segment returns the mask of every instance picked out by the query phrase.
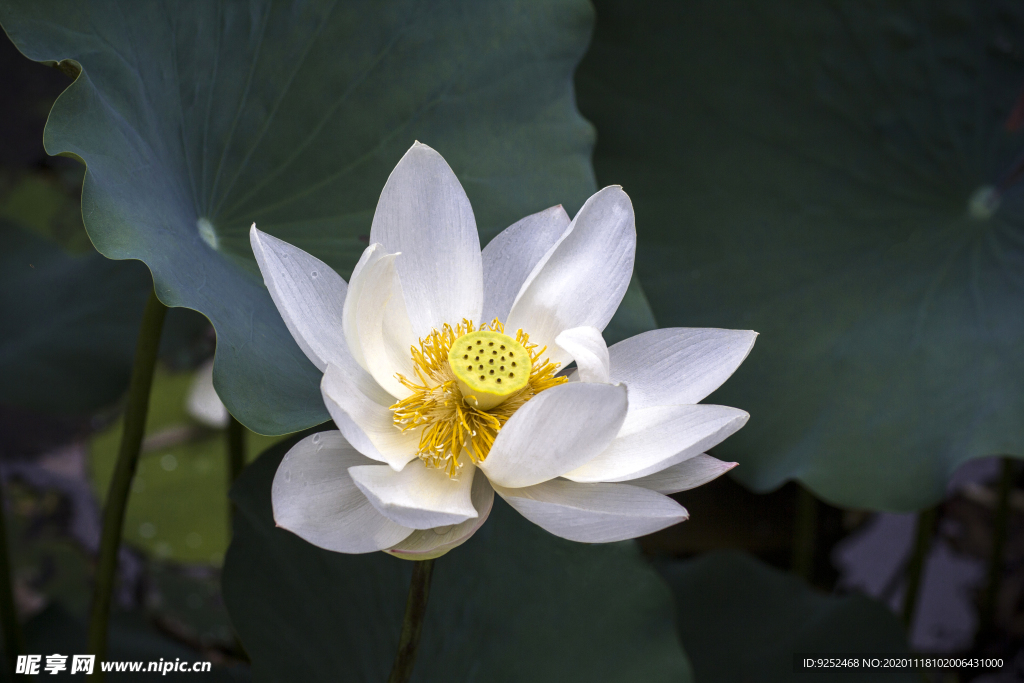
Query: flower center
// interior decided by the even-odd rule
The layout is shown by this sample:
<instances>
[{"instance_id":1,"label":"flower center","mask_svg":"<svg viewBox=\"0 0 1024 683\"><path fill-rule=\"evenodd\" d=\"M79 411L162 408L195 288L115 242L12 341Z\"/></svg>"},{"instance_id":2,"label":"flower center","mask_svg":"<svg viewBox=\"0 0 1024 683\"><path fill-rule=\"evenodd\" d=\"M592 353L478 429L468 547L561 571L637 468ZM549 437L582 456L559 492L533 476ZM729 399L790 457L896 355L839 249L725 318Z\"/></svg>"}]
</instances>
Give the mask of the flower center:
<instances>
[{"instance_id":1,"label":"flower center","mask_svg":"<svg viewBox=\"0 0 1024 683\"><path fill-rule=\"evenodd\" d=\"M496 319L476 330L471 321L465 320L454 328L447 324L419 341L419 348L410 348L417 378L411 379L397 374L398 380L412 392L410 396L391 406L395 426L403 431L420 430L418 455L428 466L444 470L451 477L456 477L467 456L474 464L484 461L499 431L516 410L539 392L567 381L566 377L555 377L559 365L542 358L546 348L530 343L528 334L519 329L514 338L505 334L503 325Z\"/></svg>"},{"instance_id":2,"label":"flower center","mask_svg":"<svg viewBox=\"0 0 1024 683\"><path fill-rule=\"evenodd\" d=\"M487 411L503 402L510 396L527 386L532 362L525 348L517 341L502 333L486 330L480 330L457 338L448 353L448 361L466 403L482 411Z\"/></svg>"}]
</instances>

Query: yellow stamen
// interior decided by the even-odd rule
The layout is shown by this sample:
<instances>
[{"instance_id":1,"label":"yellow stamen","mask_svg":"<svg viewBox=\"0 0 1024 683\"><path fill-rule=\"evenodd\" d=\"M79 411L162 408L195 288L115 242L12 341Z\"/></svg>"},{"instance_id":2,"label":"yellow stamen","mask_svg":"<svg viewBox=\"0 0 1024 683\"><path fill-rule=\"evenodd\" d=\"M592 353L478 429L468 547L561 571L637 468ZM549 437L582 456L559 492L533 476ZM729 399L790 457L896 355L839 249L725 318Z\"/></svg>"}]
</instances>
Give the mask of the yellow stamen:
<instances>
[{"instance_id":1,"label":"yellow stamen","mask_svg":"<svg viewBox=\"0 0 1024 683\"><path fill-rule=\"evenodd\" d=\"M456 476L464 461L460 460L465 454L477 465L485 459L499 431L516 410L541 391L566 382L566 377L555 377L559 365L541 358L547 348L530 343L528 334L518 329L514 342L528 358L529 368L524 385L510 392L485 387L489 396L484 396L480 386L469 386L473 400L467 402L458 377L449 363L449 355L457 341L472 334L472 341L497 341L500 347L500 337L513 341L505 335L502 323L496 319L475 331L472 321L465 320L454 328L447 324L419 341L419 348L410 347L417 379L410 379L398 374L397 379L413 393L392 406L395 426L404 431L421 429L418 455L428 466L444 470L451 478ZM500 402L490 404L496 397Z\"/></svg>"}]
</instances>

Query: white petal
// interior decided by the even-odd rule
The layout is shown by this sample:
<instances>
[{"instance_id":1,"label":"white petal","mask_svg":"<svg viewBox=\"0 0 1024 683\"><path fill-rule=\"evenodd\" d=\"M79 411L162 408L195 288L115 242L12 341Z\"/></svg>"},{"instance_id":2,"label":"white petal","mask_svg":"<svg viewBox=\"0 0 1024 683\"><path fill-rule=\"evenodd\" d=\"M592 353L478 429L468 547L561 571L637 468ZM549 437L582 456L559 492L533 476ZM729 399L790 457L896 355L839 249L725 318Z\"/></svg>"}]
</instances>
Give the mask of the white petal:
<instances>
[{"instance_id":1,"label":"white petal","mask_svg":"<svg viewBox=\"0 0 1024 683\"><path fill-rule=\"evenodd\" d=\"M451 479L441 470L426 467L421 460L417 459L398 472L389 467L377 465L354 467L349 470L352 479L379 512L398 524L415 529L427 529L452 524L458 524L479 516L471 501L471 491L475 470L471 463L465 464L458 480Z\"/></svg>"},{"instance_id":2,"label":"white petal","mask_svg":"<svg viewBox=\"0 0 1024 683\"><path fill-rule=\"evenodd\" d=\"M567 363L570 355L554 346L555 339L563 330L588 325L603 330L611 319L626 291L632 274L636 241L634 213L629 198L618 186L604 188L589 198L558 242L544 256L524 283L513 305L505 326L514 334L517 329L522 329L530 335L530 341L548 347L548 357L554 362Z\"/></svg>"},{"instance_id":3,"label":"white petal","mask_svg":"<svg viewBox=\"0 0 1024 683\"><path fill-rule=\"evenodd\" d=\"M650 490L625 484L600 483L596 484L581 484L559 479L525 488L509 489L495 486L496 492L525 517L556 536L579 542L599 543L624 540L649 534L688 519L687 511L672 499Z\"/></svg>"},{"instance_id":4,"label":"white petal","mask_svg":"<svg viewBox=\"0 0 1024 683\"><path fill-rule=\"evenodd\" d=\"M480 466L492 483L511 488L530 486L554 478L591 460L608 446L621 427L628 408L626 387L603 384L572 383L560 385L544 391L528 401L509 419L500 431L486 458Z\"/></svg>"},{"instance_id":5,"label":"white petal","mask_svg":"<svg viewBox=\"0 0 1024 683\"><path fill-rule=\"evenodd\" d=\"M227 426L230 417L226 408L216 392L213 382L213 369L214 363L212 359L199 368L195 375L186 400L186 408L189 415L204 425L215 428L223 428Z\"/></svg>"},{"instance_id":6,"label":"white petal","mask_svg":"<svg viewBox=\"0 0 1024 683\"><path fill-rule=\"evenodd\" d=\"M652 474L670 467L696 456L690 450L679 454L675 454L668 458L656 462L649 466L631 473L625 477L616 479L615 482L622 482L631 483L633 479L640 478Z\"/></svg>"},{"instance_id":7,"label":"white petal","mask_svg":"<svg viewBox=\"0 0 1024 683\"><path fill-rule=\"evenodd\" d=\"M330 363L344 367L355 363L344 340L343 311L347 287L345 281L323 262L302 250L257 229L254 223L250 230L250 243L269 292L289 331L306 356L322 371Z\"/></svg>"},{"instance_id":8,"label":"white petal","mask_svg":"<svg viewBox=\"0 0 1024 683\"><path fill-rule=\"evenodd\" d=\"M394 424L392 411L387 407L394 401L371 380L371 391L366 391L367 387L362 387L342 370L333 365L329 365L321 383L321 390L327 409L347 441L365 456L386 463L396 470L400 470L417 455L419 436L412 431L401 432Z\"/></svg>"},{"instance_id":9,"label":"white petal","mask_svg":"<svg viewBox=\"0 0 1024 683\"><path fill-rule=\"evenodd\" d=\"M513 303L523 284L538 262L563 234L571 223L561 204L526 217L504 230L488 243L482 253L484 298L481 322L488 322L496 318L503 321L507 319Z\"/></svg>"},{"instance_id":10,"label":"white petal","mask_svg":"<svg viewBox=\"0 0 1024 683\"><path fill-rule=\"evenodd\" d=\"M352 272L343 309L343 326L345 338L351 354L360 366L369 371L362 348L358 332L358 302L364 290L366 283L366 270L386 254L386 250L379 244L372 244L364 251Z\"/></svg>"},{"instance_id":11,"label":"white petal","mask_svg":"<svg viewBox=\"0 0 1024 683\"><path fill-rule=\"evenodd\" d=\"M494 491L485 476L475 476L472 483L471 501L478 514L477 518L470 519L460 524L415 531L403 541L385 551L401 559L424 560L436 558L466 542L484 523L488 517L493 505Z\"/></svg>"},{"instance_id":12,"label":"white petal","mask_svg":"<svg viewBox=\"0 0 1024 683\"><path fill-rule=\"evenodd\" d=\"M578 327L563 331L556 338L556 345L569 354L576 363L578 376L582 382L603 383L609 383L610 379L609 362L609 351L600 331L593 327Z\"/></svg>"},{"instance_id":13,"label":"white petal","mask_svg":"<svg viewBox=\"0 0 1024 683\"><path fill-rule=\"evenodd\" d=\"M721 385L736 369L749 353L757 336L757 332L706 328L665 328L645 332L615 344L609 349L612 381L626 383L630 389L631 408L637 408L658 405L698 403Z\"/></svg>"},{"instance_id":14,"label":"white petal","mask_svg":"<svg viewBox=\"0 0 1024 683\"><path fill-rule=\"evenodd\" d=\"M383 389L396 398L404 398L411 393L396 378L396 372L410 378L415 377L410 348L416 341L405 310L401 287L396 272L396 262L400 257L394 254L386 254L365 268L364 282L357 303L357 330L365 362L371 375Z\"/></svg>"},{"instance_id":15,"label":"white petal","mask_svg":"<svg viewBox=\"0 0 1024 683\"><path fill-rule=\"evenodd\" d=\"M620 431L605 450L584 465L565 474L565 478L579 482L612 482L633 479L669 458L679 462L697 455L719 443L742 427L750 417L746 412L729 406L701 405L659 406L630 410Z\"/></svg>"},{"instance_id":16,"label":"white petal","mask_svg":"<svg viewBox=\"0 0 1024 683\"><path fill-rule=\"evenodd\" d=\"M311 543L325 549L345 553L363 553L381 550L392 546L410 535L413 530L397 524L380 514L357 488L348 473L349 468L371 463L347 444L338 431L313 434L297 443L286 455L279 466L272 485L272 502L275 523Z\"/></svg>"},{"instance_id":17,"label":"white petal","mask_svg":"<svg viewBox=\"0 0 1024 683\"><path fill-rule=\"evenodd\" d=\"M475 220L468 198L452 170L437 151L417 142L406 153L391 174L381 194L371 226L370 242L382 244L389 253L401 252L404 256L397 268L415 337L424 337L433 329L440 329L444 323L456 324L464 318L479 321L483 296L481 253Z\"/></svg>"},{"instance_id":18,"label":"white petal","mask_svg":"<svg viewBox=\"0 0 1024 683\"><path fill-rule=\"evenodd\" d=\"M643 487L664 494L676 493L698 487L713 480L737 466L736 462L724 462L706 454L702 454L685 461L644 477L627 481L630 485Z\"/></svg>"}]
</instances>

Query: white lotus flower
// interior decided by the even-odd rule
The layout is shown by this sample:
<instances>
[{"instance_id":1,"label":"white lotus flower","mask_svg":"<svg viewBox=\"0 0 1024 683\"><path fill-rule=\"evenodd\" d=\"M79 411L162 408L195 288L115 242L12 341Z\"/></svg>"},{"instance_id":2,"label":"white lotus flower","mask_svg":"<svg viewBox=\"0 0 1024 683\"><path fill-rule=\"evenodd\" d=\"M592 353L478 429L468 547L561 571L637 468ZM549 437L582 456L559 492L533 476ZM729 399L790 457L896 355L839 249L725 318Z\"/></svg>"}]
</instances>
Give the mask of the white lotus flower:
<instances>
[{"instance_id":1,"label":"white lotus flower","mask_svg":"<svg viewBox=\"0 0 1024 683\"><path fill-rule=\"evenodd\" d=\"M686 510L666 495L706 483L734 466L702 453L744 425L749 415L738 409L698 403L729 377L751 350L756 333L713 329L658 329L607 347L601 335L622 299L632 274L636 238L631 201L619 187L607 187L589 198L572 222L560 206L526 217L497 236L481 253L473 212L461 185L439 153L417 142L401 160L384 186L372 223L370 241L348 283L315 257L252 227L251 243L272 298L301 349L324 373L321 392L339 431L316 434L296 444L283 459L271 489L276 524L325 549L349 553L384 551L413 560L439 556L467 540L489 516L495 491L522 515L555 535L581 542L612 542L651 533L688 518ZM556 373L574 360L578 369L569 378Z\"/></svg>"}]
</instances>

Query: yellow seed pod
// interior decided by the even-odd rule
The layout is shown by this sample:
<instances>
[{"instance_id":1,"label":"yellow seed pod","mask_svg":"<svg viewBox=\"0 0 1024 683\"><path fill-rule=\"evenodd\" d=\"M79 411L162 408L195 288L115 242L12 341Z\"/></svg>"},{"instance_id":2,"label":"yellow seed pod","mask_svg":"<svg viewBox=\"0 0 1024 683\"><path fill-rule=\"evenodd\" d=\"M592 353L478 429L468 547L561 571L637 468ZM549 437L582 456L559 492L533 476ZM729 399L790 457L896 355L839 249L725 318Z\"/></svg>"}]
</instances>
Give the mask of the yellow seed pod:
<instances>
[{"instance_id":1,"label":"yellow seed pod","mask_svg":"<svg viewBox=\"0 0 1024 683\"><path fill-rule=\"evenodd\" d=\"M527 386L531 369L530 355L522 345L514 339L504 334L492 331L484 330L464 335L455 340L449 351L448 360L467 404L481 410L488 410L500 404L507 398Z\"/></svg>"}]
</instances>

